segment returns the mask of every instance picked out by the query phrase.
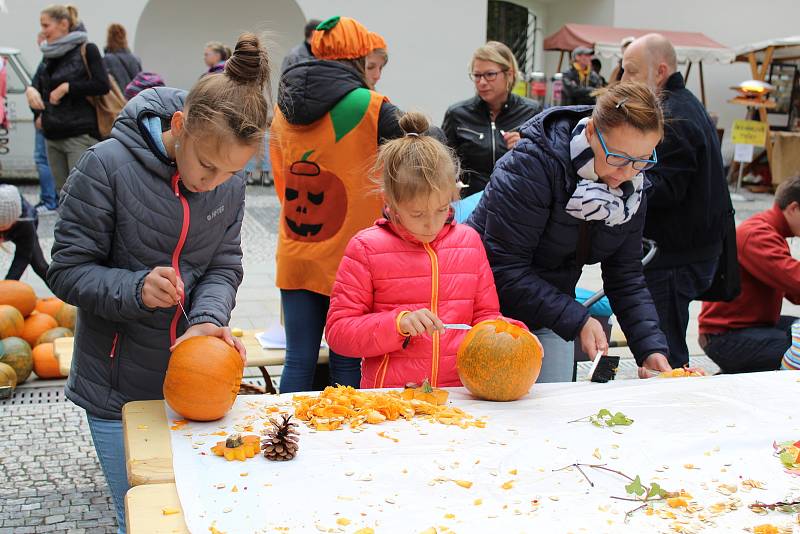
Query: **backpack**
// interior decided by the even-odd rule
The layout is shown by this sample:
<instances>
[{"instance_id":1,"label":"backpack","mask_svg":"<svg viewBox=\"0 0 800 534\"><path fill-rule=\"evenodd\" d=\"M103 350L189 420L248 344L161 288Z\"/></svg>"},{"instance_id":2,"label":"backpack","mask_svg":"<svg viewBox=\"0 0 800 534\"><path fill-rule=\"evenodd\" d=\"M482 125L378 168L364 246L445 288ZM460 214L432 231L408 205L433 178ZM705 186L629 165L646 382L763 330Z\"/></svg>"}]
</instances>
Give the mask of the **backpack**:
<instances>
[{"instance_id":1,"label":"backpack","mask_svg":"<svg viewBox=\"0 0 800 534\"><path fill-rule=\"evenodd\" d=\"M105 139L109 137L114 122L119 114L125 106L126 101L119 87L111 74L107 74L110 88L109 92L100 96L86 96L87 100L92 104L96 111L98 130L101 138ZM81 56L89 78L93 77L89 67L86 55L86 42L81 47Z\"/></svg>"}]
</instances>

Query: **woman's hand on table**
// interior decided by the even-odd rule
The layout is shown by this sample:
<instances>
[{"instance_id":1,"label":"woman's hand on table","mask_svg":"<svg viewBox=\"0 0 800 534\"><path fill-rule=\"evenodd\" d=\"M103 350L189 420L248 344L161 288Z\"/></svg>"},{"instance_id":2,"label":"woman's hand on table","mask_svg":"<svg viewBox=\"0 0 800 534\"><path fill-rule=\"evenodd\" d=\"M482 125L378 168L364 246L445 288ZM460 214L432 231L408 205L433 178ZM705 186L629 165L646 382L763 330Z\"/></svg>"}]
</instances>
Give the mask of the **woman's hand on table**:
<instances>
[{"instance_id":1,"label":"woman's hand on table","mask_svg":"<svg viewBox=\"0 0 800 534\"><path fill-rule=\"evenodd\" d=\"M405 314L399 322L399 326L401 331L409 336L415 336L426 333L431 335L435 332L444 330L444 324L434 313L427 309L421 309Z\"/></svg>"},{"instance_id":2,"label":"woman's hand on table","mask_svg":"<svg viewBox=\"0 0 800 534\"><path fill-rule=\"evenodd\" d=\"M644 379L656 376L662 372L668 372L673 370L666 356L659 353L654 353L649 355L644 362L643 366L638 368L638 377Z\"/></svg>"},{"instance_id":3,"label":"woman's hand on table","mask_svg":"<svg viewBox=\"0 0 800 534\"><path fill-rule=\"evenodd\" d=\"M593 361L597 353L607 354L608 348L608 343L605 332L600 322L594 318L590 317L582 328L579 335L579 339L583 352L588 355Z\"/></svg>"},{"instance_id":4,"label":"woman's hand on table","mask_svg":"<svg viewBox=\"0 0 800 534\"><path fill-rule=\"evenodd\" d=\"M178 300L182 297L184 289L184 285L172 267L162 267L155 267L145 278L142 288L142 301L146 307L151 309L172 307L178 305Z\"/></svg>"},{"instance_id":5,"label":"woman's hand on table","mask_svg":"<svg viewBox=\"0 0 800 534\"><path fill-rule=\"evenodd\" d=\"M177 339L174 345L169 349L172 351L183 341L189 338L199 336L210 336L219 338L238 351L244 363L246 363L246 349L242 343L238 338L233 336L229 327L220 327L212 323L201 323L192 326L186 330L183 336Z\"/></svg>"}]
</instances>

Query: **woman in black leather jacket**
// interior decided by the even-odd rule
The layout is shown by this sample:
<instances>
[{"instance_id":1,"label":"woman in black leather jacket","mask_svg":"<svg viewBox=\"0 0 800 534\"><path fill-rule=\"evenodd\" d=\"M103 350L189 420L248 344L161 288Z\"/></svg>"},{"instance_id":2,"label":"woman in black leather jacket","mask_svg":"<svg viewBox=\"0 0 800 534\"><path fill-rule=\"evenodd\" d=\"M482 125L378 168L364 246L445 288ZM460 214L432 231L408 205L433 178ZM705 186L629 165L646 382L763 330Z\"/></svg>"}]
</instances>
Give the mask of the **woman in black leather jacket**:
<instances>
[{"instance_id":1,"label":"woman in black leather jacket","mask_svg":"<svg viewBox=\"0 0 800 534\"><path fill-rule=\"evenodd\" d=\"M519 68L512 52L505 44L495 41L489 41L474 53L470 68L470 78L475 82L476 96L453 105L446 112L442 126L450 146L456 151L462 166L462 181L468 186L462 190L463 198L484 189L489 180L496 161L516 144L520 137L519 128L542 109L538 102L510 93L519 75Z\"/></svg>"}]
</instances>

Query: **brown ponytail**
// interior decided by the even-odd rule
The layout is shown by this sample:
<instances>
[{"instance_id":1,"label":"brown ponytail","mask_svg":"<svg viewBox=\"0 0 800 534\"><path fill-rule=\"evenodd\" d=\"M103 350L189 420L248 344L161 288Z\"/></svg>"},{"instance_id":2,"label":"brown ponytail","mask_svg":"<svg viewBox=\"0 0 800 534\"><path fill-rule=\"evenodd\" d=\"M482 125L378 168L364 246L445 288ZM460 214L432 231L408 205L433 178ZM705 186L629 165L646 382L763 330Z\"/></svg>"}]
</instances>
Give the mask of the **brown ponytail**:
<instances>
[{"instance_id":1,"label":"brown ponytail","mask_svg":"<svg viewBox=\"0 0 800 534\"><path fill-rule=\"evenodd\" d=\"M434 192L444 192L457 201L459 194L459 168L457 160L451 150L435 138L427 135L430 125L424 114L416 112L408 112L399 119L399 126L405 134L404 137L388 141L380 147L377 159L376 167L379 171L382 191L389 205L394 206L422 195L428 195Z\"/></svg>"},{"instance_id":2,"label":"brown ponytail","mask_svg":"<svg viewBox=\"0 0 800 534\"><path fill-rule=\"evenodd\" d=\"M70 4L66 5L56 4L52 4L43 9L40 13L45 14L56 21L67 20L69 21L69 31L74 31L79 24L78 11L76 6Z\"/></svg>"},{"instance_id":3,"label":"brown ponytail","mask_svg":"<svg viewBox=\"0 0 800 534\"><path fill-rule=\"evenodd\" d=\"M232 136L238 142L246 144L258 144L262 141L269 122L270 98L270 62L268 54L258 37L251 33L245 33L240 36L233 53L227 62L223 73L204 76L192 89L186 99L184 110L186 131L191 135L205 135L213 133L223 140Z\"/></svg>"},{"instance_id":4,"label":"brown ponytail","mask_svg":"<svg viewBox=\"0 0 800 534\"><path fill-rule=\"evenodd\" d=\"M655 93L647 85L636 82L621 82L599 92L592 116L594 126L604 132L622 125L628 125L642 132L657 132L663 137L664 118L659 100Z\"/></svg>"}]
</instances>

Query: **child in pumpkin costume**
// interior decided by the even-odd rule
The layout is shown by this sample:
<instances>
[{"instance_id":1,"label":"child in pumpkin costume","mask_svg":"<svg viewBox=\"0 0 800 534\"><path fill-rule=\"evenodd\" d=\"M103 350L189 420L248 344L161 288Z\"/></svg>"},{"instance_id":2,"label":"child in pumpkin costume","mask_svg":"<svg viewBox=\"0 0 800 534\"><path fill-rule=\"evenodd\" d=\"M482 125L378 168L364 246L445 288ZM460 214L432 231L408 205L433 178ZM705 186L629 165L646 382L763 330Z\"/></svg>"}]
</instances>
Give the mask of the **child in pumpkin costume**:
<instances>
[{"instance_id":1,"label":"child in pumpkin costume","mask_svg":"<svg viewBox=\"0 0 800 534\"><path fill-rule=\"evenodd\" d=\"M451 202L459 198L458 172L452 153L439 141L423 133L428 127L425 117L415 112L401 117L400 126L407 132L404 138L388 142L379 151L378 162L382 169L382 188L388 205L384 217L373 226L357 234L348 245L336 276L327 322L327 340L333 350L362 359L362 388L400 387L409 382L421 383L427 378L433 386L461 386L456 369L456 352L466 330L444 329L444 323L476 324L481 321L500 317L499 304L493 277L480 236L471 227L454 223Z\"/></svg>"},{"instance_id":2,"label":"child in pumpkin costume","mask_svg":"<svg viewBox=\"0 0 800 534\"><path fill-rule=\"evenodd\" d=\"M397 109L381 95L368 89L364 74L365 58L375 46L370 34L358 21L345 17L335 17L320 23L312 38L312 50L316 59L291 66L283 74L270 137L270 151L277 194L282 204L279 227L276 286L280 288L287 342L286 360L280 384L281 393L311 390L335 273L348 242L357 232L371 225L380 215L382 203L370 176L380 140L402 136L397 123ZM360 379L359 362L332 352L330 356L331 382L358 387Z\"/></svg>"}]
</instances>

